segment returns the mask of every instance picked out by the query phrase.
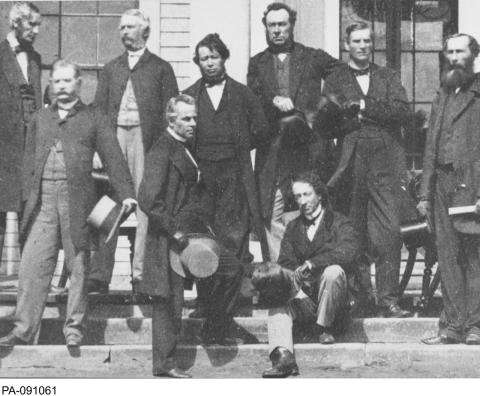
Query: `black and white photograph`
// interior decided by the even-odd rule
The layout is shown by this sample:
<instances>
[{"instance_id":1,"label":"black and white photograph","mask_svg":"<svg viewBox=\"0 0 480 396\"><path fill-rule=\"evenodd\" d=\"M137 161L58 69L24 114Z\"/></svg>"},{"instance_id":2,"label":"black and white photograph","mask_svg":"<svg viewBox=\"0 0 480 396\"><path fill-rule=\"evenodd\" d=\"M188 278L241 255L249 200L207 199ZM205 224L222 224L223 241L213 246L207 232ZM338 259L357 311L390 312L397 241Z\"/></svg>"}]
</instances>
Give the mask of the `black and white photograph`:
<instances>
[{"instance_id":1,"label":"black and white photograph","mask_svg":"<svg viewBox=\"0 0 480 396\"><path fill-rule=\"evenodd\" d=\"M262 393L287 385L296 394L311 380L358 379L354 384L375 380L480 378L480 60L480 0L167 0L65 1L0 1L0 394L59 395L70 394L59 380L88 381L93 395L95 379L115 383L115 393L123 395L121 379L148 383L148 393L162 390L160 379L251 379Z\"/></svg>"}]
</instances>

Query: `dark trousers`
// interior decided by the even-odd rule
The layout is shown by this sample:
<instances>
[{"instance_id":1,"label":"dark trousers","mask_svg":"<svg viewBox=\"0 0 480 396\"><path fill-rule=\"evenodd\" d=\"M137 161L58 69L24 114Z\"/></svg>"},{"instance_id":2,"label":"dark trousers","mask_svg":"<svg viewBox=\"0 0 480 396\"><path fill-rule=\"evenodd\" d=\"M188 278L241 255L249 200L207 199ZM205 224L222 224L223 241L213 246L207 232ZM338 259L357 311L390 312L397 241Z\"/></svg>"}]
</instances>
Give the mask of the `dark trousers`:
<instances>
[{"instance_id":1,"label":"dark trousers","mask_svg":"<svg viewBox=\"0 0 480 396\"><path fill-rule=\"evenodd\" d=\"M167 372L177 366L176 353L176 348L181 331L183 296L183 280L178 275L171 273L171 284L172 292L169 299L157 297L153 297L152 308L152 364L153 374L159 374Z\"/></svg>"},{"instance_id":2,"label":"dark trousers","mask_svg":"<svg viewBox=\"0 0 480 396\"><path fill-rule=\"evenodd\" d=\"M480 236L459 233L453 227L451 219L448 215L448 208L451 204L451 198L457 186L453 170L436 170L436 195L434 199L434 215L435 229L437 241L438 261L441 279L441 286L444 308L444 320L447 332L451 331L458 334L464 331L468 331L474 327L480 327Z\"/></svg>"},{"instance_id":3,"label":"dark trousers","mask_svg":"<svg viewBox=\"0 0 480 396\"><path fill-rule=\"evenodd\" d=\"M398 302L399 288L399 278L402 242L400 232L399 194L400 182L396 171L392 165L391 150L387 149L384 139L380 138L362 138L357 144L353 167L353 186L351 197L349 213L355 228L360 235L365 252L371 252L375 258L376 278L375 276L378 304L385 307ZM368 271L362 278L369 279L370 269L368 265L364 265L361 270Z\"/></svg>"},{"instance_id":4,"label":"dark trousers","mask_svg":"<svg viewBox=\"0 0 480 396\"><path fill-rule=\"evenodd\" d=\"M207 317L205 332L222 336L227 330L235 311L242 281L243 269L242 262L251 262L251 256L248 249L250 225L250 216L247 198L241 177L241 168L236 159L230 159L221 161L200 161L200 167L208 194L209 199L207 211L209 213L214 232L222 248L219 269L212 277L197 282L198 305L205 309Z\"/></svg>"},{"instance_id":5,"label":"dark trousers","mask_svg":"<svg viewBox=\"0 0 480 396\"><path fill-rule=\"evenodd\" d=\"M5 234L6 230L6 217L7 213L5 212L0 212L0 261L2 256L3 251Z\"/></svg>"}]
</instances>

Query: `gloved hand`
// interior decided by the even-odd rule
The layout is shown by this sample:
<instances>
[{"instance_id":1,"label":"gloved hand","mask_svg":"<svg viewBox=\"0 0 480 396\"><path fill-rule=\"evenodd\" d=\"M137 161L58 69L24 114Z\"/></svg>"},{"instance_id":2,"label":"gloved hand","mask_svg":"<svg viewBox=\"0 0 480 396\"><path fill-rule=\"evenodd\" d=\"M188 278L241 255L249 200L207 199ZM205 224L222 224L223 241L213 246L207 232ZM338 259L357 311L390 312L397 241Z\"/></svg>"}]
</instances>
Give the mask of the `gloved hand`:
<instances>
[{"instance_id":1,"label":"gloved hand","mask_svg":"<svg viewBox=\"0 0 480 396\"><path fill-rule=\"evenodd\" d=\"M301 288L304 283L309 280L311 280L312 273L311 269L311 265L307 262L304 263L304 264L297 268L294 272L294 279L296 283L297 286Z\"/></svg>"}]
</instances>

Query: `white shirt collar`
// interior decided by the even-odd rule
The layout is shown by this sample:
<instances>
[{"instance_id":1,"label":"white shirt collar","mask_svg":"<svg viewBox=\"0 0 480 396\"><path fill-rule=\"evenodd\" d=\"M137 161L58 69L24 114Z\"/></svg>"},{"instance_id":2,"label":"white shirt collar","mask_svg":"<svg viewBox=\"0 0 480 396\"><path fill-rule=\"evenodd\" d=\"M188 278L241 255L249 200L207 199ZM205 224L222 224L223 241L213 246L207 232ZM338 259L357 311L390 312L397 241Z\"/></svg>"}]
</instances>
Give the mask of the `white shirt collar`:
<instances>
[{"instance_id":1,"label":"white shirt collar","mask_svg":"<svg viewBox=\"0 0 480 396\"><path fill-rule=\"evenodd\" d=\"M134 51L127 50L129 57L141 57L144 53L146 49L146 47L144 47L138 50Z\"/></svg>"},{"instance_id":2,"label":"white shirt collar","mask_svg":"<svg viewBox=\"0 0 480 396\"><path fill-rule=\"evenodd\" d=\"M9 44L12 49L20 45L18 40L16 36L14 31L10 31L7 35L7 37L6 38Z\"/></svg>"},{"instance_id":3,"label":"white shirt collar","mask_svg":"<svg viewBox=\"0 0 480 396\"><path fill-rule=\"evenodd\" d=\"M175 139L180 142L185 143L186 141L186 139L176 133L172 128L168 127L167 128L167 132Z\"/></svg>"}]
</instances>

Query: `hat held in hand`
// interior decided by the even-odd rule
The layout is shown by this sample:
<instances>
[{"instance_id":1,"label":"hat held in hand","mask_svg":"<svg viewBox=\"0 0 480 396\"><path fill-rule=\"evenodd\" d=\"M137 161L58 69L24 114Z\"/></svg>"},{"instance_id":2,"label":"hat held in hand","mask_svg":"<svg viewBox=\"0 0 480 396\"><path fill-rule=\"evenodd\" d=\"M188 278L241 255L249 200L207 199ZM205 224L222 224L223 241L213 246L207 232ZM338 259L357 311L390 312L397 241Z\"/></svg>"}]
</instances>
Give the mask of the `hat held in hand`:
<instances>
[{"instance_id":1,"label":"hat held in hand","mask_svg":"<svg viewBox=\"0 0 480 396\"><path fill-rule=\"evenodd\" d=\"M216 241L210 235L206 234L195 233L193 234L187 234L188 244L185 249L180 252L175 251L175 249L170 249L170 265L173 271L182 277L187 277L192 276L199 279L212 276L217 270L219 264L220 254L220 247Z\"/></svg>"},{"instance_id":2,"label":"hat held in hand","mask_svg":"<svg viewBox=\"0 0 480 396\"><path fill-rule=\"evenodd\" d=\"M87 218L87 223L89 224L103 233L108 234L107 238L105 242L106 243L110 240L120 225L122 220L127 216L126 208L116 202L106 195L104 195L97 203Z\"/></svg>"}]
</instances>

